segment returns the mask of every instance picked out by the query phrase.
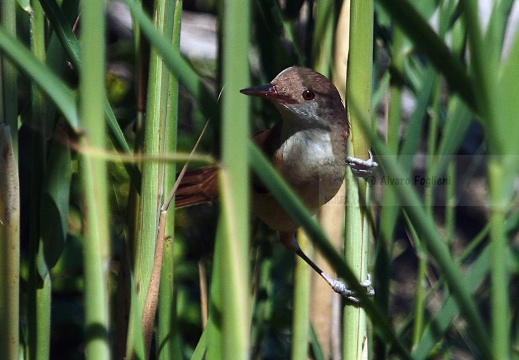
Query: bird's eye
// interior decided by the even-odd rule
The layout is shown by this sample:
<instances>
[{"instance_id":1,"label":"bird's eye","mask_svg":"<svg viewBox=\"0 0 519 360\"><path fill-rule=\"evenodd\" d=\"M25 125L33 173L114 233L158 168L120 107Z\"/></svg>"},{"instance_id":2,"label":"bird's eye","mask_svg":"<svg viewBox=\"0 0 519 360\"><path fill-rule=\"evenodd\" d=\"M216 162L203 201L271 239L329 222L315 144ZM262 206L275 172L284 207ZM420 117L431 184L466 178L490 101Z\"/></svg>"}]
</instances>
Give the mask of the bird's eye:
<instances>
[{"instance_id":1,"label":"bird's eye","mask_svg":"<svg viewBox=\"0 0 519 360\"><path fill-rule=\"evenodd\" d=\"M302 94L302 95L305 100L311 100L315 98L315 93L313 91L309 90L304 90Z\"/></svg>"}]
</instances>

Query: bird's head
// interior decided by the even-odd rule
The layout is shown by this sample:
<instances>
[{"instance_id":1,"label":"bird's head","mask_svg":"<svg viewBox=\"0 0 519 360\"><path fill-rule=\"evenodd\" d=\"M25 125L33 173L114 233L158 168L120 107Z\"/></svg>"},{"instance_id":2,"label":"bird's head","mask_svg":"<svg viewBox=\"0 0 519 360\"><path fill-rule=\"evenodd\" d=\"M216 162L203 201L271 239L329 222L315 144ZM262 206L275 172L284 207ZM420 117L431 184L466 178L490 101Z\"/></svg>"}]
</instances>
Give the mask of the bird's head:
<instances>
[{"instance_id":1,"label":"bird's head","mask_svg":"<svg viewBox=\"0 0 519 360\"><path fill-rule=\"evenodd\" d=\"M310 69L294 66L286 69L280 73L268 84L241 90L241 93L248 95L262 97L272 101L281 113L284 121L288 121L299 127L329 127L333 125L347 125L347 118L344 106L338 91L331 81L324 76Z\"/></svg>"}]
</instances>

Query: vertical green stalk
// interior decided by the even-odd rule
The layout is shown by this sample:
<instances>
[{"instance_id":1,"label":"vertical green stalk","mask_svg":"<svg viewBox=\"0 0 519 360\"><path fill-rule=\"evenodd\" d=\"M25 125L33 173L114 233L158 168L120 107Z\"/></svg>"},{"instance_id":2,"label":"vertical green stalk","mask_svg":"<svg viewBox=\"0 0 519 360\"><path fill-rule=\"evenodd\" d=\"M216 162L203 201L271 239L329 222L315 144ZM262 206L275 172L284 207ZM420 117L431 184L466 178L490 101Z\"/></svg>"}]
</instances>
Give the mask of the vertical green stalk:
<instances>
[{"instance_id":1,"label":"vertical green stalk","mask_svg":"<svg viewBox=\"0 0 519 360\"><path fill-rule=\"evenodd\" d=\"M417 290L415 296L415 310L413 332L413 345L416 346L421 338L425 324L426 297L427 275L428 254L424 245L418 234L412 237L414 239L419 262L418 266L417 281L416 280ZM440 102L440 85L439 78L435 75L433 82L433 102L432 107L433 111L429 122L427 149L428 160L426 178L431 178L435 173L436 164L434 162L436 151L436 146L439 124ZM434 202L434 187L430 186L425 188L424 203L427 212L432 218L432 214Z\"/></svg>"},{"instance_id":2,"label":"vertical green stalk","mask_svg":"<svg viewBox=\"0 0 519 360\"><path fill-rule=\"evenodd\" d=\"M488 174L490 198L492 202L492 208L490 220L490 229L492 260L491 270L492 280L492 295L491 299L492 309L492 342L495 359L504 359L509 358L510 352L509 308L508 299L508 282L507 275L508 269L507 262L502 259L506 259L507 247L507 238L505 222L506 218L506 190L505 181L507 169L502 158L496 159L494 156L489 163L489 176Z\"/></svg>"},{"instance_id":3,"label":"vertical green stalk","mask_svg":"<svg viewBox=\"0 0 519 360\"><path fill-rule=\"evenodd\" d=\"M223 339L222 312L225 307L222 302L223 296L220 296L222 286L226 279L218 280L223 277L223 266L221 264L225 257L222 253L226 249L222 246L219 246L219 239L228 235L223 229L222 224L222 220L218 224L216 232L216 241L214 253L213 270L210 292L210 297L208 319L204 334L207 333L205 344L200 339L197 348L202 355L206 352L205 357L210 360L225 359L223 347ZM219 216L223 217L223 213Z\"/></svg>"},{"instance_id":4,"label":"vertical green stalk","mask_svg":"<svg viewBox=\"0 0 519 360\"><path fill-rule=\"evenodd\" d=\"M249 99L238 92L249 85L249 68L248 64L250 25L250 4L247 0L239 2L223 2L222 77L224 89L221 112L222 126L222 165L225 169L220 174L222 197L222 222L226 236L218 238L215 252L220 255L221 275L217 280L220 284L219 298L223 306L221 311L223 331L221 358L245 359L249 357L250 310L249 299L249 216L249 183L247 142L250 134L248 117Z\"/></svg>"},{"instance_id":5,"label":"vertical green stalk","mask_svg":"<svg viewBox=\"0 0 519 360\"><path fill-rule=\"evenodd\" d=\"M0 269L0 324L2 324L2 336L0 336L0 353L7 359L18 359L19 345L19 292L20 250L19 246L20 234L20 195L18 172L18 167L13 146L12 137L9 126L0 123L0 261L2 265Z\"/></svg>"},{"instance_id":6,"label":"vertical green stalk","mask_svg":"<svg viewBox=\"0 0 519 360\"><path fill-rule=\"evenodd\" d=\"M394 232L400 210L394 189L390 186L385 186L383 196L382 203L388 206L381 206L380 227L380 231L377 246L378 247L376 263L377 285L377 292L375 300L385 314L388 314L389 304L389 276L390 258L392 251ZM400 137L400 128L402 116L402 88L403 84L398 80L391 77L390 83L389 98L388 119L386 139L387 145L390 150L392 155L398 154L398 150ZM394 26L392 50L393 55L392 60L392 66L398 74L403 74L404 70L404 61L406 57L404 44L406 39L400 27ZM381 340L376 343L379 346L378 353L379 358L385 358L386 354L386 350ZM388 273L388 277L383 275Z\"/></svg>"},{"instance_id":7,"label":"vertical green stalk","mask_svg":"<svg viewBox=\"0 0 519 360\"><path fill-rule=\"evenodd\" d=\"M430 114L428 133L427 147L428 163L427 161L426 177L429 178L433 177L436 173L436 167L435 156L436 152L439 127L439 117L441 109L440 96L441 89L439 77L435 76L433 82L433 95ZM424 203L432 217L432 207L434 204L434 189L433 185L425 188Z\"/></svg>"},{"instance_id":8,"label":"vertical green stalk","mask_svg":"<svg viewBox=\"0 0 519 360\"><path fill-rule=\"evenodd\" d=\"M248 259L248 241L243 241L249 234L240 234L239 214L235 212L237 200L234 196L230 172L224 167L219 174L220 187L222 195L222 209L220 229L215 252L219 257L214 263L220 267L219 275L216 279L219 290L217 294L220 306L220 351L219 358L226 359L230 357L240 359L247 359L249 352L250 324L249 282ZM212 316L219 316L213 313Z\"/></svg>"},{"instance_id":9,"label":"vertical green stalk","mask_svg":"<svg viewBox=\"0 0 519 360\"><path fill-rule=\"evenodd\" d=\"M135 247L135 266L134 271L138 304L132 304L132 312L137 310L138 316L131 317L131 320L142 319L147 351L150 349L153 321L155 317L155 308L145 308L146 299L149 292L155 253L160 208L162 203L164 190L164 175L165 163L150 161L144 163L142 173L141 210L139 216ZM167 112L169 99L170 73L156 49L152 49L150 56L146 106L146 117L144 135L144 154L154 156L165 153L167 144ZM171 39L173 28L173 12L168 0L159 0L155 2L154 21L158 30L166 38ZM127 348L127 357L131 357L131 348L133 344L135 327L139 325L131 321L129 329L130 330ZM152 299L152 304L156 307L156 299Z\"/></svg>"},{"instance_id":10,"label":"vertical green stalk","mask_svg":"<svg viewBox=\"0 0 519 360\"><path fill-rule=\"evenodd\" d=\"M36 296L36 326L35 333L36 347L33 348L35 355L34 359L42 360L49 359L50 353L51 331L51 321L52 291L50 273L43 280L41 284L41 288L35 288Z\"/></svg>"},{"instance_id":11,"label":"vertical green stalk","mask_svg":"<svg viewBox=\"0 0 519 360\"><path fill-rule=\"evenodd\" d=\"M420 340L422 335L425 324L425 311L427 306L426 301L426 290L427 280L426 276L427 274L426 269L427 271L428 258L426 250L420 242L421 240L416 232L414 232L416 236L412 236L417 246L418 262L419 260L416 284L416 288L414 308L413 341L413 346L416 346ZM409 224L411 226L410 221Z\"/></svg>"},{"instance_id":12,"label":"vertical green stalk","mask_svg":"<svg viewBox=\"0 0 519 360\"><path fill-rule=\"evenodd\" d=\"M350 42L347 83L347 103L349 104L353 99L361 110L361 115L350 110L351 136L351 142L353 146L353 154L357 157L367 157L369 147L368 140L364 137L360 123L360 116L371 120L372 74L373 42L373 28L374 6L373 1L357 0L351 0L350 19ZM369 228L365 209L360 202L359 194L366 194L365 199L369 202L369 192L364 181L353 179L351 173L347 173L348 189L346 215L346 235L345 252L346 260L361 282L367 278ZM344 334L343 357L347 359L357 359L364 358L368 352L367 331L367 321L365 313L361 308L349 306L344 309Z\"/></svg>"},{"instance_id":13,"label":"vertical green stalk","mask_svg":"<svg viewBox=\"0 0 519 360\"><path fill-rule=\"evenodd\" d=\"M374 8L373 1L365 1L351 0L350 31L350 50L349 52L347 85L348 103L353 97L356 105L362 109L363 113L359 115L350 110L351 136L353 148L353 153L357 156L365 156L368 154L369 144L363 133L358 117L362 116L367 119L371 119L372 68L373 54L373 26Z\"/></svg>"},{"instance_id":14,"label":"vertical green stalk","mask_svg":"<svg viewBox=\"0 0 519 360\"><path fill-rule=\"evenodd\" d=\"M163 260L158 309L158 329L157 338L158 358L164 360L175 358L181 358L182 354L178 344L179 330L176 324L176 300L174 284L174 255L173 251L174 241L174 206L170 206L167 218L166 235ZM167 109L167 153L175 153L177 145L177 137L179 86L178 78L174 75L170 73L170 96ZM176 0L170 4L174 6L173 27L173 46L178 49L180 45L180 36L181 24L182 4L182 0ZM165 172L165 189L167 193L172 188L176 179L176 167L174 162L166 163ZM172 11L171 7L168 11Z\"/></svg>"},{"instance_id":15,"label":"vertical green stalk","mask_svg":"<svg viewBox=\"0 0 519 360\"><path fill-rule=\"evenodd\" d=\"M492 312L492 355L497 359L509 358L510 352L510 332L508 324L509 303L508 298L507 262L502 260L506 257L507 238L505 231L505 213L506 203L512 187L513 178L508 168L514 169L514 160L517 149L515 139L509 136L516 130L517 123L515 117L509 117L513 112L512 108L507 109L508 103L504 104L500 101L507 98L501 90L507 89L502 87L496 74L501 74L505 66L500 66L500 55L501 51L493 42L493 34L500 38L500 34L503 30L502 25L490 23L487 37L483 37L479 26L477 5L471 1L461 1L467 27L475 84L481 119L485 126L490 152L494 155L489 162L489 172L488 177L491 206L490 223L491 246L493 259L491 268L492 290L491 300ZM515 77L509 75L510 79L517 81Z\"/></svg>"},{"instance_id":16,"label":"vertical green stalk","mask_svg":"<svg viewBox=\"0 0 519 360\"><path fill-rule=\"evenodd\" d=\"M400 79L392 79L389 96L388 123L388 131L386 140L389 149L393 151L395 155L398 151L399 139L400 139L399 132L402 116L402 89L403 85ZM392 50L393 55L391 60L391 64L398 74L403 75L404 71L404 61L406 57L405 52L405 36L401 29L397 26L394 28Z\"/></svg>"},{"instance_id":17,"label":"vertical green stalk","mask_svg":"<svg viewBox=\"0 0 519 360\"><path fill-rule=\"evenodd\" d=\"M46 157L45 110L45 102L43 94L37 86L32 85L31 123L33 128L31 146L31 177L36 180L31 181L31 198L34 202L30 210L30 232L29 269L28 314L28 343L30 356L34 359L48 359L50 352L51 295L51 281L43 252L43 244L40 225L45 217L41 215L42 181L44 177ZM46 63L45 22L45 17L39 1L32 1L31 26L31 47L33 53L42 63Z\"/></svg>"},{"instance_id":18,"label":"vertical green stalk","mask_svg":"<svg viewBox=\"0 0 519 360\"><path fill-rule=\"evenodd\" d=\"M16 159L18 156L18 126L17 122L18 108L17 95L18 97L17 84L17 72L15 68L4 56L0 54L0 120L10 126L11 138ZM17 0L4 0L0 2L0 24L7 32L16 37L16 14Z\"/></svg>"},{"instance_id":19,"label":"vertical green stalk","mask_svg":"<svg viewBox=\"0 0 519 360\"><path fill-rule=\"evenodd\" d=\"M367 241L365 241L364 227L363 210L360 205L361 201L358 194L362 191L360 186L356 183L357 179L348 170L346 180L348 184L346 207L346 230L345 255L346 261L361 282L367 278ZM343 312L344 316L343 325L343 358L348 359L361 359L366 357L368 349L366 340L367 338L367 321L365 313L362 308L353 306L346 306Z\"/></svg>"},{"instance_id":20,"label":"vertical green stalk","mask_svg":"<svg viewBox=\"0 0 519 360\"><path fill-rule=\"evenodd\" d=\"M2 264L0 272L0 322L3 326L3 334L0 338L0 354L6 358L13 359L18 358L19 336L19 283L20 261L20 193L17 162L18 156L18 131L17 116L18 112L17 91L17 75L15 67L0 53L0 193L0 260ZM16 37L16 0L6 0L0 2L0 24L7 32Z\"/></svg>"},{"instance_id":21,"label":"vertical green stalk","mask_svg":"<svg viewBox=\"0 0 519 360\"><path fill-rule=\"evenodd\" d=\"M447 171L447 178L448 180L446 192L446 205L445 224L447 239L447 244L452 247L455 235L456 215L456 202L457 204L456 185L457 181L456 176L457 167L455 162L451 161L448 166Z\"/></svg>"},{"instance_id":22,"label":"vertical green stalk","mask_svg":"<svg viewBox=\"0 0 519 360\"><path fill-rule=\"evenodd\" d=\"M294 276L294 303L293 322L292 351L291 358L294 360L306 358L308 353L310 326L309 316L310 310L310 280L311 268L301 258L297 257L296 262L296 266ZM298 242L303 252L307 253L311 244L305 232L301 230L298 233Z\"/></svg>"},{"instance_id":23,"label":"vertical green stalk","mask_svg":"<svg viewBox=\"0 0 519 360\"><path fill-rule=\"evenodd\" d=\"M314 65L314 69L326 76L328 76L330 71L330 65L333 61L332 54L333 56L334 22L330 20L335 17L333 1L327 0L323 1L316 2L316 15L314 37L312 43L312 61Z\"/></svg>"},{"instance_id":24,"label":"vertical green stalk","mask_svg":"<svg viewBox=\"0 0 519 360\"><path fill-rule=\"evenodd\" d=\"M110 332L108 280L110 240L107 183L107 171L105 161L82 154L80 161L80 173L84 194L84 212L85 218L84 233L85 313L85 349L86 357L92 359L110 359L109 330ZM81 51L82 65L80 73L80 116L84 130L84 135L81 140L82 146L102 151L106 146L106 131L104 117L105 77L105 55L104 51L105 29L104 0L90 0L82 2Z\"/></svg>"}]
</instances>

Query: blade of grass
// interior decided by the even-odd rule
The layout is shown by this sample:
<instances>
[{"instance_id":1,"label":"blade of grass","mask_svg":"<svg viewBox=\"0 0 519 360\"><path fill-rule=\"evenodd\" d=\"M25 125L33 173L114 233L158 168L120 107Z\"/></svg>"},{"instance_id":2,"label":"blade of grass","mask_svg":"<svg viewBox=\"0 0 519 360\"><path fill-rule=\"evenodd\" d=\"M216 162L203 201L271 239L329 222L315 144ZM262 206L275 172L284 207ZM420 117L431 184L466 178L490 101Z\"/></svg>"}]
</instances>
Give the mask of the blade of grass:
<instances>
[{"instance_id":1,"label":"blade of grass","mask_svg":"<svg viewBox=\"0 0 519 360\"><path fill-rule=\"evenodd\" d=\"M455 96L450 98L448 112L445 127L444 125L442 136L437 151L438 156L435 165L433 176L441 176L445 171L454 154L457 152L466 136L472 121L472 114L464 102L459 97Z\"/></svg>"},{"instance_id":2,"label":"blade of grass","mask_svg":"<svg viewBox=\"0 0 519 360\"><path fill-rule=\"evenodd\" d=\"M324 354L321 346L316 332L313 326L311 324L310 329L310 337L312 352L316 360L323 360L327 359Z\"/></svg>"},{"instance_id":3,"label":"blade of grass","mask_svg":"<svg viewBox=\"0 0 519 360\"><path fill-rule=\"evenodd\" d=\"M222 216L220 216L216 231L216 235L212 275L209 300L209 304L207 324L203 332L207 334L205 341L199 340L197 347L200 351L199 354L210 360L226 359L222 355L224 354L223 341L223 333L222 314L225 303L222 303L223 296L220 296L222 283L219 279L223 277L223 266L220 262L226 259L220 252L225 250L223 246L218 246L218 243L224 241L221 238L229 235L225 233Z\"/></svg>"},{"instance_id":4,"label":"blade of grass","mask_svg":"<svg viewBox=\"0 0 519 360\"><path fill-rule=\"evenodd\" d=\"M379 2L406 34L420 50L424 52L433 65L444 75L451 89L459 93L466 103L477 113L478 108L475 96L473 90L472 81L458 59L454 57L448 48L425 20L407 0L379 0Z\"/></svg>"},{"instance_id":5,"label":"blade of grass","mask_svg":"<svg viewBox=\"0 0 519 360\"><path fill-rule=\"evenodd\" d=\"M191 357L191 360L201 360L205 359L205 355L207 344L207 332L205 328L201 335L195 348Z\"/></svg>"},{"instance_id":6,"label":"blade of grass","mask_svg":"<svg viewBox=\"0 0 519 360\"><path fill-rule=\"evenodd\" d=\"M493 3L492 10L485 35L484 34L485 50L488 56L492 58L491 63L487 64L492 68L499 63L499 61L502 55L502 51L505 38L505 33L509 17L514 1L512 0L504 0L506 1L495 2Z\"/></svg>"},{"instance_id":7,"label":"blade of grass","mask_svg":"<svg viewBox=\"0 0 519 360\"><path fill-rule=\"evenodd\" d=\"M38 61L30 51L18 40L11 35L2 27L0 27L0 51L14 63L17 67L28 75L49 97L53 101L63 114L74 131L80 132L78 113L75 96L72 90L65 85L63 81L54 75L45 65Z\"/></svg>"},{"instance_id":8,"label":"blade of grass","mask_svg":"<svg viewBox=\"0 0 519 360\"><path fill-rule=\"evenodd\" d=\"M496 121L503 126L503 139L506 143L505 153L514 156L519 154L519 146L514 135L519 129L519 125L516 118L513 115L517 108L515 99L513 94L519 91L519 70L517 66L519 59L519 37L516 33L507 58L503 60L501 68L501 73L497 80L497 87L498 91L495 95L496 107L500 110L499 117ZM515 178L512 174L516 172L519 165L515 159L510 165L515 167L510 168L510 177Z\"/></svg>"},{"instance_id":9,"label":"blade of grass","mask_svg":"<svg viewBox=\"0 0 519 360\"><path fill-rule=\"evenodd\" d=\"M72 30L72 24L69 23L55 0L42 0L40 3L51 26L53 31L58 37L62 44L63 48L66 52L76 70L79 71L80 65L79 44L77 39Z\"/></svg>"},{"instance_id":10,"label":"blade of grass","mask_svg":"<svg viewBox=\"0 0 519 360\"><path fill-rule=\"evenodd\" d=\"M425 328L419 341L414 348L412 354L413 359L420 360L428 358L433 348L443 337L455 318L460 313L460 309L452 294L444 302L438 314L430 322ZM467 283L469 291L474 292L484 279L490 270L491 262L490 264L491 257L490 248L487 246L472 265L468 273L465 275L464 280Z\"/></svg>"}]
</instances>

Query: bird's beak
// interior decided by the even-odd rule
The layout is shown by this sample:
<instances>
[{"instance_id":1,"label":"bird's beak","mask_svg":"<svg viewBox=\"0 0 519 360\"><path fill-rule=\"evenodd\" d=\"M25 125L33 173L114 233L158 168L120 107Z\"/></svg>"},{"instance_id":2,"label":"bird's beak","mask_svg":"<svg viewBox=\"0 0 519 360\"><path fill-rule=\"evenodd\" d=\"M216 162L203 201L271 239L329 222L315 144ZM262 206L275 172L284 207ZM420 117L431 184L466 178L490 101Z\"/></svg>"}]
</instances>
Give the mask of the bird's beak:
<instances>
[{"instance_id":1,"label":"bird's beak","mask_svg":"<svg viewBox=\"0 0 519 360\"><path fill-rule=\"evenodd\" d=\"M269 83L270 84L253 87L240 90L240 92L247 95L254 96L263 97L276 102L283 103L294 103L294 100L289 96L283 93L278 92L277 85Z\"/></svg>"}]
</instances>

